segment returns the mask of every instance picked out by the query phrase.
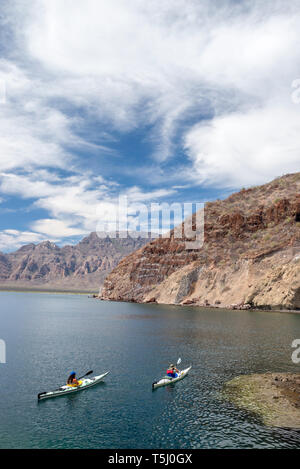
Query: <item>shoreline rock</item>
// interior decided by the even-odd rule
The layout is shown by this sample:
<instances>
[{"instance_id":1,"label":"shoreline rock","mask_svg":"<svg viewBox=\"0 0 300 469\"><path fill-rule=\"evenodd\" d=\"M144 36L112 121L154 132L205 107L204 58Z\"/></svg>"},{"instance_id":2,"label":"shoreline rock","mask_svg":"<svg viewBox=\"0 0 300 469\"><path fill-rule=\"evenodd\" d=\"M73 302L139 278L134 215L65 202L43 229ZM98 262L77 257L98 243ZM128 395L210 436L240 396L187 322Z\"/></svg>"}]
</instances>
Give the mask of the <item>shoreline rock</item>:
<instances>
[{"instance_id":1,"label":"shoreline rock","mask_svg":"<svg viewBox=\"0 0 300 469\"><path fill-rule=\"evenodd\" d=\"M264 424L268 426L292 429L300 429L300 373L296 374L288 373L267 373L265 374L256 374L239 376L226 383L223 390L223 397L233 403L240 408L251 412L259 416Z\"/></svg>"},{"instance_id":2,"label":"shoreline rock","mask_svg":"<svg viewBox=\"0 0 300 469\"><path fill-rule=\"evenodd\" d=\"M211 305L206 303L199 303L195 301L191 300L186 300L179 304L159 302L154 298L152 298L145 300L139 300L133 299L129 300L121 298L109 298L101 296L96 295L95 298L101 301L117 302L128 303L133 303L140 304L170 306L202 308L207 309L218 309L234 311L232 310L246 311L257 311L285 313L296 314L300 314L300 309L296 309L274 308L270 307L268 308L253 306L247 304L243 306L233 308L234 305L215 304Z\"/></svg>"}]
</instances>

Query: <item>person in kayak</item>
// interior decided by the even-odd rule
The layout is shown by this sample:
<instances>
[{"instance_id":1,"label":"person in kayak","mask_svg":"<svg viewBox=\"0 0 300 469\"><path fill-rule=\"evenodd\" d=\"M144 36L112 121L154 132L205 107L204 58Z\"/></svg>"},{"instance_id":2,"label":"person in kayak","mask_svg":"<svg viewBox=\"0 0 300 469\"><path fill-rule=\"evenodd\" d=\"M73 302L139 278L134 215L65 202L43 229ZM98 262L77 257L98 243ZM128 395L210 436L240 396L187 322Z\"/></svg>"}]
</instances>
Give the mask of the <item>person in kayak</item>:
<instances>
[{"instance_id":1,"label":"person in kayak","mask_svg":"<svg viewBox=\"0 0 300 469\"><path fill-rule=\"evenodd\" d=\"M175 378L178 377L179 370L172 364L170 364L169 368L167 370L167 376L171 378Z\"/></svg>"},{"instance_id":2,"label":"person in kayak","mask_svg":"<svg viewBox=\"0 0 300 469\"><path fill-rule=\"evenodd\" d=\"M67 385L78 386L79 384L78 380L76 378L76 372L72 371L69 376L67 381Z\"/></svg>"}]
</instances>

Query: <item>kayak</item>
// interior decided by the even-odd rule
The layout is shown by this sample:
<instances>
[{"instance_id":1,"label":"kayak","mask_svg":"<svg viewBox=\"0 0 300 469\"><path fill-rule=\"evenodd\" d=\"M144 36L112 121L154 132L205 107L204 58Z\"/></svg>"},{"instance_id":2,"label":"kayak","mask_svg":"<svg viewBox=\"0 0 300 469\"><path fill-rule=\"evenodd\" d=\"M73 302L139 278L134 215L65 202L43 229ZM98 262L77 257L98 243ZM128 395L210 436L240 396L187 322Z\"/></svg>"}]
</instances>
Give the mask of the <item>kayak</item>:
<instances>
[{"instance_id":1,"label":"kayak","mask_svg":"<svg viewBox=\"0 0 300 469\"><path fill-rule=\"evenodd\" d=\"M68 385L64 385L57 389L53 391L47 392L45 392L38 394L38 400L57 397L69 394L73 394L93 386L97 384L103 380L109 373L110 372L107 372L103 374L92 378L88 378L80 380L80 385L75 387L73 386Z\"/></svg>"},{"instance_id":2,"label":"kayak","mask_svg":"<svg viewBox=\"0 0 300 469\"><path fill-rule=\"evenodd\" d=\"M171 378L167 377L167 376L158 381L153 383L152 385L152 389L156 389L154 388L165 386L183 379L188 373L192 367L191 366L179 372L178 376L175 378Z\"/></svg>"}]
</instances>

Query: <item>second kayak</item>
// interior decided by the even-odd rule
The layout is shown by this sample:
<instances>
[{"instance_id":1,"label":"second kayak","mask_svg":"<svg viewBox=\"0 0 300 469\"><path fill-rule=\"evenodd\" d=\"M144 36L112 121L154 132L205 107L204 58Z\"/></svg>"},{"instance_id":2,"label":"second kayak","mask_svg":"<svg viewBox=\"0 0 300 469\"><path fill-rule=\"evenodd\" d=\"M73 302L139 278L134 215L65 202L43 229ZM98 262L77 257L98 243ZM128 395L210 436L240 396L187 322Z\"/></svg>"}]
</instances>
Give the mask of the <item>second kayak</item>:
<instances>
[{"instance_id":1,"label":"second kayak","mask_svg":"<svg viewBox=\"0 0 300 469\"><path fill-rule=\"evenodd\" d=\"M109 373L110 372L107 372L103 374L89 379L89 378L84 379L80 380L81 385L74 387L75 386L64 385L57 389L53 391L47 392L45 392L38 394L38 400L42 400L44 399L57 397L68 394L73 394L93 386L97 384L105 378Z\"/></svg>"},{"instance_id":2,"label":"second kayak","mask_svg":"<svg viewBox=\"0 0 300 469\"><path fill-rule=\"evenodd\" d=\"M188 373L192 367L191 366L179 372L178 376L175 378L173 378L165 377L158 381L153 383L152 385L152 389L156 389L154 388L165 386L183 379Z\"/></svg>"}]
</instances>

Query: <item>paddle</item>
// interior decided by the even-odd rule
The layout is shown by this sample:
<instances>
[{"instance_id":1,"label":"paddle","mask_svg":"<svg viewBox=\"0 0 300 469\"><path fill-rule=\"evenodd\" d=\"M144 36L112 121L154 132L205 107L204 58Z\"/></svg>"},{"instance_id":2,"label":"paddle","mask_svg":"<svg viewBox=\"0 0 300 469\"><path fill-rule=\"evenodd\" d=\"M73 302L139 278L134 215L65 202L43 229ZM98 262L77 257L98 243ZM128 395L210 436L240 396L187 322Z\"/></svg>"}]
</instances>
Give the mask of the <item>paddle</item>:
<instances>
[{"instance_id":1,"label":"paddle","mask_svg":"<svg viewBox=\"0 0 300 469\"><path fill-rule=\"evenodd\" d=\"M181 361L182 361L180 357L177 361L177 365L180 365ZM171 379L172 379L172 378L171 377Z\"/></svg>"},{"instance_id":2,"label":"paddle","mask_svg":"<svg viewBox=\"0 0 300 469\"><path fill-rule=\"evenodd\" d=\"M79 380L93 373L93 370L88 371L86 374L85 374L82 376L76 379Z\"/></svg>"},{"instance_id":3,"label":"paddle","mask_svg":"<svg viewBox=\"0 0 300 469\"><path fill-rule=\"evenodd\" d=\"M79 380L93 373L93 370L91 370L89 371L82 376L77 379ZM47 392L43 392L38 394L38 399L39 399L41 395L47 394Z\"/></svg>"}]
</instances>

